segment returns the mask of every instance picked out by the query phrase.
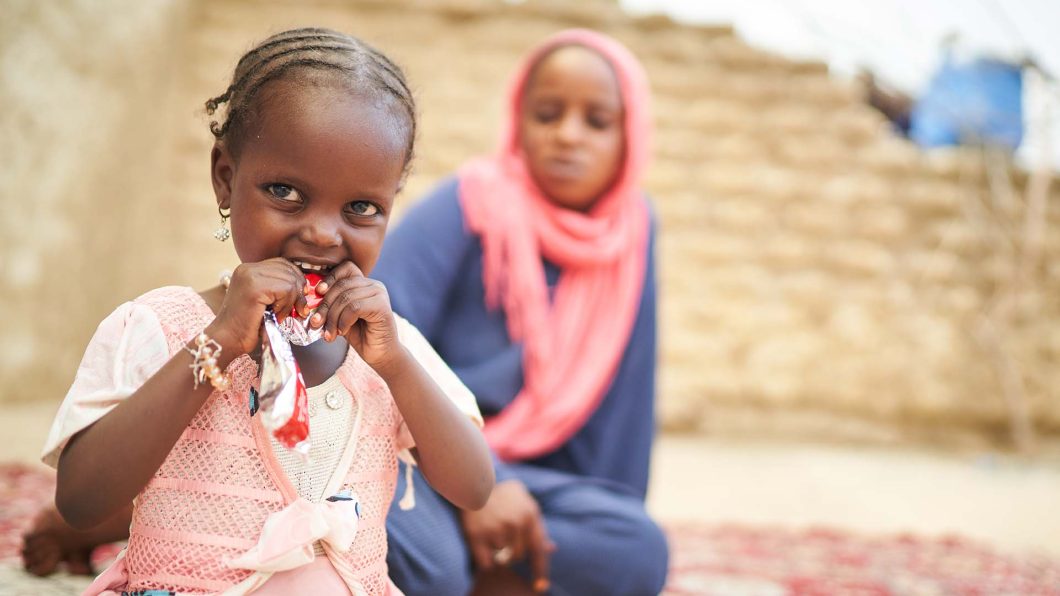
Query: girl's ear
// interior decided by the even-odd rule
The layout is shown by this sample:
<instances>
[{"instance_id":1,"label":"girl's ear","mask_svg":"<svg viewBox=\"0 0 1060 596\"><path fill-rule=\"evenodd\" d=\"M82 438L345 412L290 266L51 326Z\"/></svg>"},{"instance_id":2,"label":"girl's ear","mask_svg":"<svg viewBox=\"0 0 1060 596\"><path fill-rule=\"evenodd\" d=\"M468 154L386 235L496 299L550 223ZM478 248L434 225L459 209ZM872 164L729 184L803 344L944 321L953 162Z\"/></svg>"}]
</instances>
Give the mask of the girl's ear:
<instances>
[{"instance_id":1,"label":"girl's ear","mask_svg":"<svg viewBox=\"0 0 1060 596\"><path fill-rule=\"evenodd\" d=\"M231 188L234 171L234 162L229 151L219 140L214 146L211 152L211 180L218 206L222 209L230 209Z\"/></svg>"}]
</instances>

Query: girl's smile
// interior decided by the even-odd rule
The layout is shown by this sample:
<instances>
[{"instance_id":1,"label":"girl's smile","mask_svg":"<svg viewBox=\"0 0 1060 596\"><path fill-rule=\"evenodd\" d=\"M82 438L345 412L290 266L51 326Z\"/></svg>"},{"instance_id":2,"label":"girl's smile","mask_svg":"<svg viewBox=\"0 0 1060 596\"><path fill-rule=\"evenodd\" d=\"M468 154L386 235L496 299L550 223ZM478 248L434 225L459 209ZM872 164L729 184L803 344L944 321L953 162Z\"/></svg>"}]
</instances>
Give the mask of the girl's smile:
<instances>
[{"instance_id":1,"label":"girl's smile","mask_svg":"<svg viewBox=\"0 0 1060 596\"><path fill-rule=\"evenodd\" d=\"M322 276L327 274L335 264L327 263L329 264L314 264L295 259L291 259L293 264L307 274L314 273Z\"/></svg>"}]
</instances>

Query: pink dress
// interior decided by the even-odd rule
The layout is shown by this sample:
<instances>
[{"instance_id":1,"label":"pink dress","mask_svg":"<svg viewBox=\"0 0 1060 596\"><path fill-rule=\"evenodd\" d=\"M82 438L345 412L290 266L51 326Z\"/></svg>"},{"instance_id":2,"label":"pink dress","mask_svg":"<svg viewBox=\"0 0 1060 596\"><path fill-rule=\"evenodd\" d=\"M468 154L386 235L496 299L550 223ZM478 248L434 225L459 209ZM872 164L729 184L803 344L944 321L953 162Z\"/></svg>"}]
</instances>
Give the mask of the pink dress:
<instances>
[{"instance_id":1,"label":"pink dress","mask_svg":"<svg viewBox=\"0 0 1060 596\"><path fill-rule=\"evenodd\" d=\"M245 355L228 367L232 389L211 394L150 483L135 500L129 546L117 563L97 578L86 594L155 589L184 593L247 593L398 594L386 574L385 516L393 495L399 451L405 455L413 440L384 382L351 350L337 373L339 391L328 393L328 404L350 403L334 468L311 494L298 490L288 477L258 417L249 416L246 394L256 383L256 366ZM42 458L53 467L70 437L95 422L130 395L213 318L213 313L191 288L166 287L151 292L120 307L100 324L55 420ZM411 325L399 318L399 339L460 409L481 426L475 399ZM311 426L311 439L328 428Z\"/></svg>"}]
</instances>

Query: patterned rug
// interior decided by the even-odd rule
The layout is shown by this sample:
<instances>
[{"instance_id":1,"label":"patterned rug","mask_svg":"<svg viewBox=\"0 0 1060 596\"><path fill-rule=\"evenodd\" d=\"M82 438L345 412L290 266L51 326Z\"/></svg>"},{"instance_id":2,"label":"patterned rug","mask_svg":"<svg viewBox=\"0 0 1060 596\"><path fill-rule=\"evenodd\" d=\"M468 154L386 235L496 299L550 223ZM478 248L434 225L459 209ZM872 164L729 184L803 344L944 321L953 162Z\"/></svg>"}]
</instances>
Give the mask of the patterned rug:
<instances>
[{"instance_id":1,"label":"patterned rug","mask_svg":"<svg viewBox=\"0 0 1060 596\"><path fill-rule=\"evenodd\" d=\"M666 524L672 547L671 573L665 595L771 596L802 595L808 596L849 595L1060 596L1060 561L1034 556L1010 556L962 537L930 538L910 535L866 536L840 530L822 529L793 530L739 525L708 525L694 522ZM21 535L34 513L51 500L55 476L44 470L18 465L0 465L0 596L28 596L77 594L90 580L61 573L43 580L22 572L18 560ZM116 546L98 548L93 558L98 569L117 553Z\"/></svg>"},{"instance_id":2,"label":"patterned rug","mask_svg":"<svg viewBox=\"0 0 1060 596\"><path fill-rule=\"evenodd\" d=\"M1007 595L1060 595L1060 562L1041 557L1003 555L984 545L959 537L928 538L910 535L876 537L829 529L788 530L769 527L685 525L667 527L673 550L667 595L856 595L861 596L916 595L992 596Z\"/></svg>"}]
</instances>

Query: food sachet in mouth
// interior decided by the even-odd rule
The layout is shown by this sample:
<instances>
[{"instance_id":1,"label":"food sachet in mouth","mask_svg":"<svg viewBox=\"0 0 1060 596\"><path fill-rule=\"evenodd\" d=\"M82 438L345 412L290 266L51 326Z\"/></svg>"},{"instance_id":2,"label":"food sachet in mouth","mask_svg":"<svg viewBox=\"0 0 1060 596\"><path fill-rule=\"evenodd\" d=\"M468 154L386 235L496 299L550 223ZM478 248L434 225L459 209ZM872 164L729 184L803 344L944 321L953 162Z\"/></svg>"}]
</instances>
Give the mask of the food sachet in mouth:
<instances>
[{"instance_id":1,"label":"food sachet in mouth","mask_svg":"<svg viewBox=\"0 0 1060 596\"><path fill-rule=\"evenodd\" d=\"M315 290L316 286L322 281L322 276L315 273L306 273L307 289L305 296L309 309L307 316L303 318L299 314L296 309L292 309L291 315L278 325L286 340L295 345L305 346L313 343L323 337L323 326L317 329L311 329L309 323L311 317L316 311L323 299Z\"/></svg>"}]
</instances>

